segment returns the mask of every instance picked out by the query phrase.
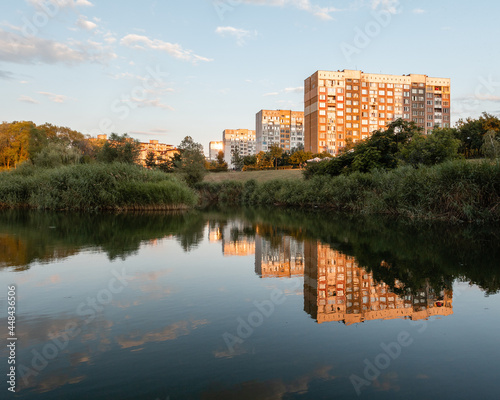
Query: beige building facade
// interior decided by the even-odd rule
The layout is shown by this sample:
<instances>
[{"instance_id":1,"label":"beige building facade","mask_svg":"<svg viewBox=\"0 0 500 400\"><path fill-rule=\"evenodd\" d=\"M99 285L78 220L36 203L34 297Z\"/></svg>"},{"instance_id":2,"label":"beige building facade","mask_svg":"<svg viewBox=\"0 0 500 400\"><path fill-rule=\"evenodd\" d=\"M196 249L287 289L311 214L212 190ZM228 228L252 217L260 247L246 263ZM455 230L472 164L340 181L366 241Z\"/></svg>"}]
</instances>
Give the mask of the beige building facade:
<instances>
[{"instance_id":1,"label":"beige building facade","mask_svg":"<svg viewBox=\"0 0 500 400\"><path fill-rule=\"evenodd\" d=\"M450 78L434 78L419 74L399 75L369 74L356 70L344 70L342 71L317 71L305 80L304 91L304 121L305 129L304 136L305 150L315 153L327 152L335 156L350 140L354 143L367 138L376 130L384 129L389 123L399 118L414 122L427 133L436 127L450 127Z\"/></svg>"}]
</instances>

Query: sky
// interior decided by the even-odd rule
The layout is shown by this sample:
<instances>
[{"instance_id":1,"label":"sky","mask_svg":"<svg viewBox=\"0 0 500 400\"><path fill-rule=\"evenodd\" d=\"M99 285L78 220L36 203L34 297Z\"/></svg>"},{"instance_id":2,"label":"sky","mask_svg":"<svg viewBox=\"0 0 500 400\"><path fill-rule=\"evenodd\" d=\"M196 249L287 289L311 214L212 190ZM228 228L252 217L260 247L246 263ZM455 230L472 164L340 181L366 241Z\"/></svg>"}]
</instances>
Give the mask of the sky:
<instances>
[{"instance_id":1,"label":"sky","mask_svg":"<svg viewBox=\"0 0 500 400\"><path fill-rule=\"evenodd\" d=\"M500 2L492 0L477 2L461 0L363 0L345 1L305 0L31 0L3 1L0 5L0 121L28 121L66 126L88 135L126 133L142 141L153 139L176 146L187 134L203 145L207 154L209 141L221 140L223 129L255 129L255 114L262 109L284 109L303 110L303 81L317 70L359 69L367 73L404 74L412 73L451 79L452 123L462 118L479 116L484 111L500 116Z\"/></svg>"}]
</instances>

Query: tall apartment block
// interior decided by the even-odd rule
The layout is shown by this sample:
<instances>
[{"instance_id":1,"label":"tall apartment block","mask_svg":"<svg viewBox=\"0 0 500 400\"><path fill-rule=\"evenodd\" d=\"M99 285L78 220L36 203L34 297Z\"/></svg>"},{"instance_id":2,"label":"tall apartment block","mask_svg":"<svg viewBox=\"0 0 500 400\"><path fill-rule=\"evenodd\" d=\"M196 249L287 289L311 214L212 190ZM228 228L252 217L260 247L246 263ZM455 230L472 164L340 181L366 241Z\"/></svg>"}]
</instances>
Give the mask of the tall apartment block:
<instances>
[{"instance_id":1,"label":"tall apartment block","mask_svg":"<svg viewBox=\"0 0 500 400\"><path fill-rule=\"evenodd\" d=\"M437 126L450 127L450 78L434 78L418 74L399 75L369 74L354 70L333 71L317 71L305 80L304 98L305 106L305 150L317 153L325 151L335 155L345 146L348 139L354 142L367 138L376 130L385 128L387 124L399 118L414 122L427 133Z\"/></svg>"},{"instance_id":2,"label":"tall apartment block","mask_svg":"<svg viewBox=\"0 0 500 400\"><path fill-rule=\"evenodd\" d=\"M223 141L213 141L209 142L209 160L212 161L216 160L217 156L220 151L224 151L224 145Z\"/></svg>"},{"instance_id":3,"label":"tall apartment block","mask_svg":"<svg viewBox=\"0 0 500 400\"><path fill-rule=\"evenodd\" d=\"M257 153L261 151L267 152L272 144L276 144L286 151L289 151L300 144L304 146L304 114L302 111L280 110L261 110L256 115L256 149Z\"/></svg>"},{"instance_id":4,"label":"tall apartment block","mask_svg":"<svg viewBox=\"0 0 500 400\"><path fill-rule=\"evenodd\" d=\"M225 156L224 160L225 160L230 168L233 166L231 162L232 156L232 151L238 147L241 157L242 156L252 155L256 153L256 148L255 144L256 138L255 130L241 129L227 129L223 131L224 154Z\"/></svg>"}]
</instances>

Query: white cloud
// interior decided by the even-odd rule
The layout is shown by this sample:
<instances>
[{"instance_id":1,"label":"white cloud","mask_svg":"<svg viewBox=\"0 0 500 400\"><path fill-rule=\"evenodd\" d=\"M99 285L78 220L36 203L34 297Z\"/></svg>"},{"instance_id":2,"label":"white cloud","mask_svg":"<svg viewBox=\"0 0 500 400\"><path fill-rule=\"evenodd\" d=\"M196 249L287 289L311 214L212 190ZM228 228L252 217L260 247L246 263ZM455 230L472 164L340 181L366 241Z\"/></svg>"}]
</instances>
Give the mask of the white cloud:
<instances>
[{"instance_id":1,"label":"white cloud","mask_svg":"<svg viewBox=\"0 0 500 400\"><path fill-rule=\"evenodd\" d=\"M117 57L115 53L109 48L100 43L91 41L83 42L74 41L68 44L64 43L32 36L27 37L0 29L0 59L5 62L25 64L42 63L49 64L64 63L70 65L79 64L87 62L105 63L108 61Z\"/></svg>"},{"instance_id":2,"label":"white cloud","mask_svg":"<svg viewBox=\"0 0 500 400\"><path fill-rule=\"evenodd\" d=\"M267 93L262 96L276 96L280 94L279 92L269 92L271 93Z\"/></svg>"},{"instance_id":3,"label":"white cloud","mask_svg":"<svg viewBox=\"0 0 500 400\"><path fill-rule=\"evenodd\" d=\"M401 12L400 1L398 0L371 0L372 4L372 9L382 9L392 14L397 14Z\"/></svg>"},{"instance_id":4,"label":"white cloud","mask_svg":"<svg viewBox=\"0 0 500 400\"><path fill-rule=\"evenodd\" d=\"M133 34L129 34L121 39L120 44L135 49L142 49L140 50L150 49L165 52L174 57L188 62L196 63L199 61L209 62L214 60L194 54L191 50L184 50L181 45L171 43L156 39L151 39L146 36Z\"/></svg>"},{"instance_id":5,"label":"white cloud","mask_svg":"<svg viewBox=\"0 0 500 400\"><path fill-rule=\"evenodd\" d=\"M50 3L55 7L64 8L73 8L82 6L87 7L94 6L91 2L87 0L27 0L28 3L37 8L42 8L45 4Z\"/></svg>"},{"instance_id":6,"label":"white cloud","mask_svg":"<svg viewBox=\"0 0 500 400\"><path fill-rule=\"evenodd\" d=\"M68 97L64 95L54 94L54 93L39 91L41 92L37 92L40 94L48 97L50 101L57 103L65 103L68 98Z\"/></svg>"},{"instance_id":7,"label":"white cloud","mask_svg":"<svg viewBox=\"0 0 500 400\"><path fill-rule=\"evenodd\" d=\"M160 98L148 99L144 99L136 98L132 97L130 100L135 103L136 103L139 108L144 108L151 107L155 108L166 109L174 112L174 108L161 102Z\"/></svg>"},{"instance_id":8,"label":"white cloud","mask_svg":"<svg viewBox=\"0 0 500 400\"><path fill-rule=\"evenodd\" d=\"M114 36L111 32L107 32L104 36L104 39L103 39L106 43L111 44L115 43L117 39Z\"/></svg>"},{"instance_id":9,"label":"white cloud","mask_svg":"<svg viewBox=\"0 0 500 400\"><path fill-rule=\"evenodd\" d=\"M235 37L238 45L243 45L246 39L250 38L257 35L256 31L252 32L244 29L241 29L229 26L223 27L221 26L216 28L215 32L223 37L228 35Z\"/></svg>"},{"instance_id":10,"label":"white cloud","mask_svg":"<svg viewBox=\"0 0 500 400\"><path fill-rule=\"evenodd\" d=\"M79 28L90 31L96 28L97 26L97 24L91 21L87 20L85 16L81 15L80 16L77 21L76 24Z\"/></svg>"},{"instance_id":11,"label":"white cloud","mask_svg":"<svg viewBox=\"0 0 500 400\"><path fill-rule=\"evenodd\" d=\"M151 136L159 136L168 135L169 133L169 131L165 129L152 129L148 131L130 131L130 134L140 135Z\"/></svg>"},{"instance_id":12,"label":"white cloud","mask_svg":"<svg viewBox=\"0 0 500 400\"><path fill-rule=\"evenodd\" d=\"M28 96L22 95L18 98L18 101L34 104L38 104L39 102L36 100Z\"/></svg>"},{"instance_id":13,"label":"white cloud","mask_svg":"<svg viewBox=\"0 0 500 400\"><path fill-rule=\"evenodd\" d=\"M423 9L417 8L415 9L414 9L411 11L415 14L423 14L427 12Z\"/></svg>"},{"instance_id":14,"label":"white cloud","mask_svg":"<svg viewBox=\"0 0 500 400\"><path fill-rule=\"evenodd\" d=\"M322 7L318 5L312 4L310 0L242 0L244 3L258 5L273 6L277 6L282 7L291 6L296 8L300 10L308 12L323 20L330 20L334 18L330 14L341 10L334 7Z\"/></svg>"}]
</instances>

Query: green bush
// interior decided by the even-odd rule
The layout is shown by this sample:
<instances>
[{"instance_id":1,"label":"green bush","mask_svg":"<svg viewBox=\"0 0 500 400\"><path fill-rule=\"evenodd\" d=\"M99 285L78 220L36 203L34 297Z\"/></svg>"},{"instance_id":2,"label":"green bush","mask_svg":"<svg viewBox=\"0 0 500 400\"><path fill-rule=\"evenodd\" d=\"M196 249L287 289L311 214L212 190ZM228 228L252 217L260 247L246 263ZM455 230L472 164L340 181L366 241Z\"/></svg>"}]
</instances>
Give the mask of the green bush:
<instances>
[{"instance_id":1,"label":"green bush","mask_svg":"<svg viewBox=\"0 0 500 400\"><path fill-rule=\"evenodd\" d=\"M333 177L326 175L317 175L304 181L276 180L259 183L252 180L242 185L235 182L225 182L211 185L208 191L206 184L200 194L203 199L210 192L212 203L227 204L230 198L230 204L263 205L277 205L310 208L319 207L364 214L382 214L415 218L427 218L466 221L500 221L500 164L484 163L472 163L459 160L444 163L434 166L423 166L416 168L405 166L388 171L375 169L368 173L354 172Z\"/></svg>"},{"instance_id":2,"label":"green bush","mask_svg":"<svg viewBox=\"0 0 500 400\"><path fill-rule=\"evenodd\" d=\"M197 195L183 183L171 176L158 171L153 171L131 164L103 164L98 163L67 166L51 169L44 169L32 167L0 173L0 205L11 207L27 206L33 208L87 210L132 208L137 209L142 207L153 208L172 208L194 206L197 202Z\"/></svg>"}]
</instances>

